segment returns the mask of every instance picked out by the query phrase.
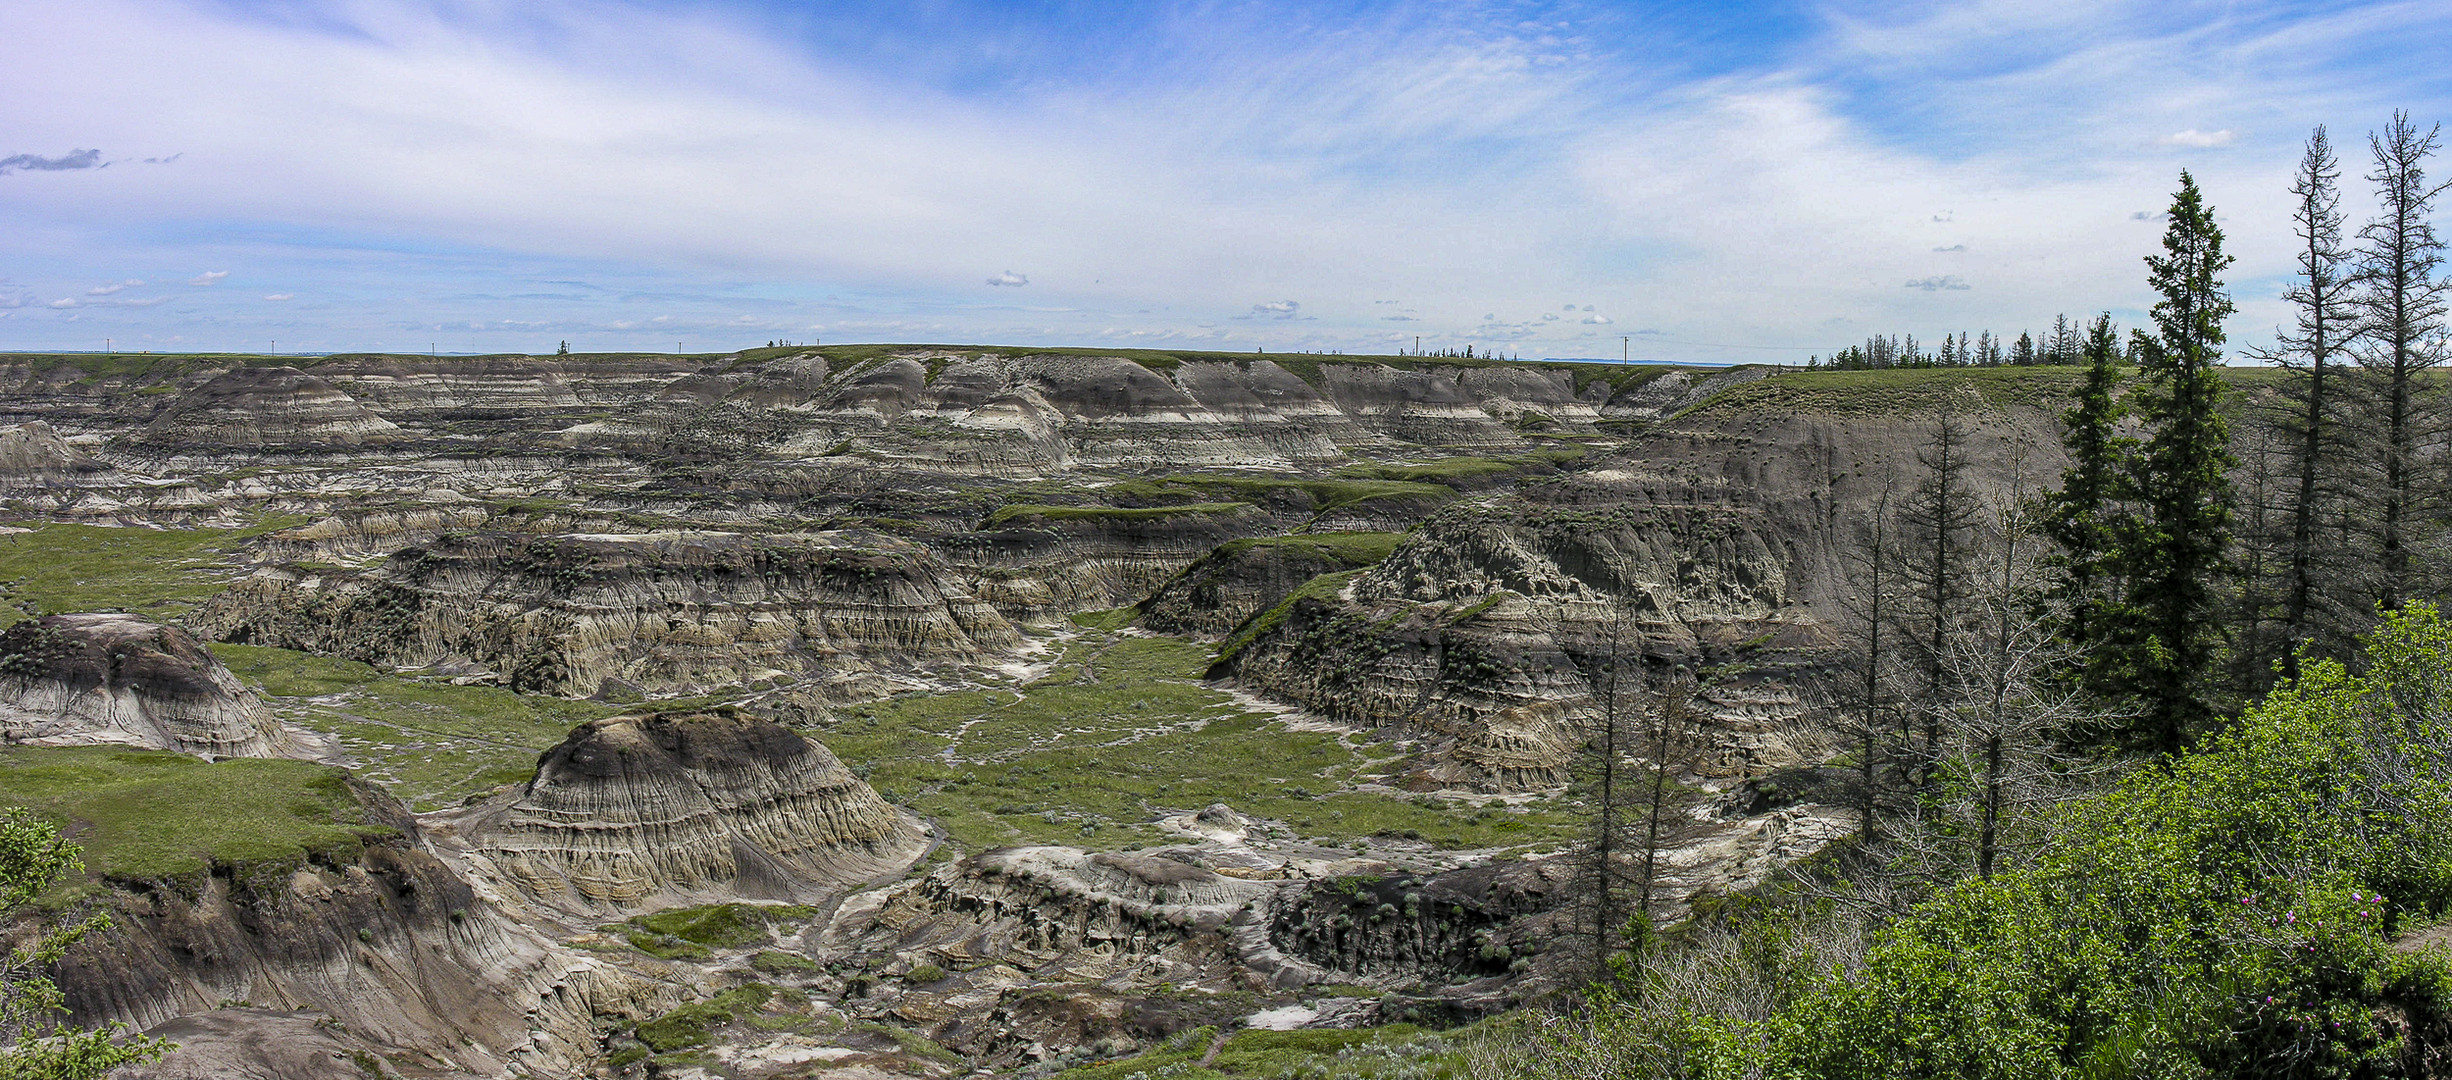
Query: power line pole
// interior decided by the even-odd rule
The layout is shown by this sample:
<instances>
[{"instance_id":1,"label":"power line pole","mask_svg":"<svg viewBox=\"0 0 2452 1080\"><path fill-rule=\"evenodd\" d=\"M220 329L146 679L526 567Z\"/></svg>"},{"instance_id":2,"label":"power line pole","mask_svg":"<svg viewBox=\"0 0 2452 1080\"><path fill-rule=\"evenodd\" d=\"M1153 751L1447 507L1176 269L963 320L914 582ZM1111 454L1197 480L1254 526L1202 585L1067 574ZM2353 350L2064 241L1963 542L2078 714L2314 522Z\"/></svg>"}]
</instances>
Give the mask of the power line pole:
<instances>
[{"instance_id":1,"label":"power line pole","mask_svg":"<svg viewBox=\"0 0 2452 1080\"><path fill-rule=\"evenodd\" d=\"M1631 335L1622 335L1622 363L1631 363Z\"/></svg>"}]
</instances>

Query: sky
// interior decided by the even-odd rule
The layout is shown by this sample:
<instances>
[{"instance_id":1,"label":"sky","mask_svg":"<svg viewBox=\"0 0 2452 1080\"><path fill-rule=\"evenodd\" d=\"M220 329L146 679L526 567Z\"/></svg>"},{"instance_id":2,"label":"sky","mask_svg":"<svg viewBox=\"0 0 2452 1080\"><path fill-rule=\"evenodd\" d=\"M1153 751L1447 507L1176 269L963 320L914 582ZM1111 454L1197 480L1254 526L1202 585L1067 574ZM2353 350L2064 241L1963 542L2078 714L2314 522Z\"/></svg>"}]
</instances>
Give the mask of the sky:
<instances>
[{"instance_id":1,"label":"sky","mask_svg":"<svg viewBox=\"0 0 2452 1080\"><path fill-rule=\"evenodd\" d=\"M2289 317L2290 178L2310 129L2327 124L2340 148L2352 227L2371 212L2365 135L2405 108L2424 126L2452 116L2452 3L2014 2L1425 3L625 2L552 0L12 0L0 6L0 349L384 351L727 350L769 342L920 342L1374 353L1413 348L1710 362L1799 361L1875 334L2016 333L2100 310L2136 326L2152 302L2144 271L2181 169L2198 177L2235 253L2233 351L2245 354Z\"/></svg>"}]
</instances>

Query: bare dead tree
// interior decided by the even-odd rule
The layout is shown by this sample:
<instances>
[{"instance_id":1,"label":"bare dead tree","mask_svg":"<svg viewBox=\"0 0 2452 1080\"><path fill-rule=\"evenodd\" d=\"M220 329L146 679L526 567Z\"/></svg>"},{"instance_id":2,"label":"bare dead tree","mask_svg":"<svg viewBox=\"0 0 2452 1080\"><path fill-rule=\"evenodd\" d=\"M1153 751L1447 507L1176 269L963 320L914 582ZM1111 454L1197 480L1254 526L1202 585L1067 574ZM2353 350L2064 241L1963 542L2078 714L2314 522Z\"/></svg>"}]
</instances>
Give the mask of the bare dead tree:
<instances>
[{"instance_id":1,"label":"bare dead tree","mask_svg":"<svg viewBox=\"0 0 2452 1080\"><path fill-rule=\"evenodd\" d=\"M2359 231L2357 282L2362 336L2358 356L2371 412L2371 463L2380 471L2375 574L2370 596L2378 608L2396 608L2412 591L2412 528L2427 493L2422 489L2420 453L2433 419L2422 406L2420 374L2443 360L2442 334L2448 282L2435 276L2443 261L2443 245L2430 224L2434 203L2449 184L2429 184L2424 171L2425 160L2438 150L2440 126L2420 131L2405 112L2397 112L2383 131L2369 135L2375 170L2366 176L2375 185L2379 215Z\"/></svg>"}]
</instances>

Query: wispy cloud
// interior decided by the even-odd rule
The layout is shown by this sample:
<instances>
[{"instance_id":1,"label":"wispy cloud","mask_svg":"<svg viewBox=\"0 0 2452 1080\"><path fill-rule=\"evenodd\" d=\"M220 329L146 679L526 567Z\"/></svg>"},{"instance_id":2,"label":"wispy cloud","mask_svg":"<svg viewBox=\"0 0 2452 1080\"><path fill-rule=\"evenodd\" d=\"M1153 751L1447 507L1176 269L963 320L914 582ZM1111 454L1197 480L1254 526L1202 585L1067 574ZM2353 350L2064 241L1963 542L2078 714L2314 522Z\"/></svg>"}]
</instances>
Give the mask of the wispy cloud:
<instances>
[{"instance_id":1,"label":"wispy cloud","mask_svg":"<svg viewBox=\"0 0 2452 1080\"><path fill-rule=\"evenodd\" d=\"M263 297L264 300L272 302L281 302L290 300L294 298L294 294L290 293L279 293L275 294L268 294Z\"/></svg>"},{"instance_id":2,"label":"wispy cloud","mask_svg":"<svg viewBox=\"0 0 2452 1080\"><path fill-rule=\"evenodd\" d=\"M109 164L101 160L101 151L92 149L79 149L58 157L44 157L23 152L0 159L0 176L19 171L64 171L100 168Z\"/></svg>"},{"instance_id":3,"label":"wispy cloud","mask_svg":"<svg viewBox=\"0 0 2452 1080\"><path fill-rule=\"evenodd\" d=\"M187 283L192 286L213 286L229 275L229 271L208 271L190 279Z\"/></svg>"},{"instance_id":4,"label":"wispy cloud","mask_svg":"<svg viewBox=\"0 0 2452 1080\"><path fill-rule=\"evenodd\" d=\"M2055 310L2142 308L2148 217L2187 163L2222 211L2246 283L2288 272L2286 179L2300 133L2319 120L2346 134L2400 106L2452 116L2452 13L2409 1L2297 8L2099 0L2045 7L2009 0L1632 13L1625 5L1154 5L1099 17L1130 24L1100 35L1058 5L983 17L982 0L948 0L888 18L841 11L824 34L744 0L668 5L539 4L510 9L426 0L350 0L309 20L266 17L241 4L22 0L0 7L0 64L12 72L11 137L23 145L176 148L177 169L117 169L84 183L0 183L28 325L54 318L36 297L72 297L133 267L249 264L251 280L316 280L317 304L274 310L222 289L143 314L165 334L265 318L307 335L476 335L458 347L551 347L517 335L596 333L644 346L669 333L761 340L800 332L987 340L1218 340L1342 348L1422 331L1426 344L1510 340L1567 355L1625 323L1666 330L1663 347L1825 350L1834 333L2032 326ZM0 158L0 170L105 167L100 151ZM2273 288L2243 283L2237 332L2270 323ZM1723 20L1725 32L1661 33L1678 20ZM580 296L551 280L601 282Z\"/></svg>"},{"instance_id":5,"label":"wispy cloud","mask_svg":"<svg viewBox=\"0 0 2452 1080\"><path fill-rule=\"evenodd\" d=\"M128 279L123 281L97 286L86 291L88 296L106 296L118 293L128 288L142 286L145 282L135 279Z\"/></svg>"},{"instance_id":6,"label":"wispy cloud","mask_svg":"<svg viewBox=\"0 0 2452 1080\"><path fill-rule=\"evenodd\" d=\"M2211 148L2231 145L2236 139L2235 133L2228 129L2207 132L2189 128L2163 137L2160 141L2165 145L2192 148Z\"/></svg>"}]
</instances>

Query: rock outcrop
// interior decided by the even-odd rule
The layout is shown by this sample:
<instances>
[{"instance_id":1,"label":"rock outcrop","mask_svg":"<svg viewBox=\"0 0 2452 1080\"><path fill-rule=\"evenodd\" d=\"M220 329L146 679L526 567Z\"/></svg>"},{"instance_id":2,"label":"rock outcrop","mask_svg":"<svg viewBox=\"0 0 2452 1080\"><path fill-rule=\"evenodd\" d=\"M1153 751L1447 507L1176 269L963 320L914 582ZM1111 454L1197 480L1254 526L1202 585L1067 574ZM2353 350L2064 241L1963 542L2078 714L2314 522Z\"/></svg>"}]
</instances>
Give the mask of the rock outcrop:
<instances>
[{"instance_id":1,"label":"rock outcrop","mask_svg":"<svg viewBox=\"0 0 2452 1080\"><path fill-rule=\"evenodd\" d=\"M476 810L460 830L500 876L547 904L585 909L625 909L716 898L809 899L908 865L925 846L922 830L849 772L826 748L775 724L726 710L625 716L590 722L543 756L533 782Z\"/></svg>"},{"instance_id":2,"label":"rock outcrop","mask_svg":"<svg viewBox=\"0 0 2452 1080\"><path fill-rule=\"evenodd\" d=\"M1229 877L1186 862L1140 853L1095 853L1067 847L1034 846L992 850L940 869L895 896L873 919L868 946L903 958L928 958L959 967L989 962L1013 965L1043 978L1106 979L1136 971L1147 981L1193 981L1216 964L1239 965L1228 928L1239 913L1274 894L1275 885Z\"/></svg>"},{"instance_id":3,"label":"rock outcrop","mask_svg":"<svg viewBox=\"0 0 2452 1080\"><path fill-rule=\"evenodd\" d=\"M51 486L93 480L108 468L82 450L69 444L48 423L37 420L0 428L0 487Z\"/></svg>"},{"instance_id":4,"label":"rock outcrop","mask_svg":"<svg viewBox=\"0 0 2452 1080\"><path fill-rule=\"evenodd\" d=\"M350 448L394 442L402 436L397 425L369 411L355 399L327 381L291 366L235 368L181 395L143 430L144 441L165 446L207 448Z\"/></svg>"},{"instance_id":5,"label":"rock outcrop","mask_svg":"<svg viewBox=\"0 0 2452 1080\"><path fill-rule=\"evenodd\" d=\"M516 690L587 696L613 687L653 693L690 693L739 684L796 681L821 698L842 684L874 696L881 668L900 675L989 661L1021 645L1017 632L994 608L967 593L924 547L869 531L763 535L671 531L633 534L452 533L362 571L270 566L208 603L190 622L218 640L292 648L396 667L474 666Z\"/></svg>"},{"instance_id":6,"label":"rock outcrop","mask_svg":"<svg viewBox=\"0 0 2452 1080\"><path fill-rule=\"evenodd\" d=\"M1220 636L1261 612L1275 606L1301 586L1323 575L1361 569L1384 559L1399 539L1395 534L1357 533L1326 533L1240 540L1224 543L1165 582L1140 603L1139 624L1156 632Z\"/></svg>"},{"instance_id":7,"label":"rock outcrop","mask_svg":"<svg viewBox=\"0 0 2452 1080\"><path fill-rule=\"evenodd\" d=\"M319 747L284 728L230 670L183 631L120 614L68 614L21 622L0 633L0 741L39 745L121 744L219 757L314 756Z\"/></svg>"},{"instance_id":8,"label":"rock outcrop","mask_svg":"<svg viewBox=\"0 0 2452 1080\"><path fill-rule=\"evenodd\" d=\"M511 1070L556 1078L579 1075L596 1054L599 1027L613 1017L639 1018L671 993L554 944L502 915L423 847L417 822L398 802L365 784L349 782L365 816L358 843L259 864L213 866L195 882L106 882L115 926L78 944L59 965L57 979L77 1024L116 1019L147 1028L187 1016L220 1016L168 1029L239 1043L168 1062L149 1075L190 1076L210 1061L261 1055L243 1043L284 1029L281 1014L306 1009L349 1033L344 1049L363 1045L433 1076L493 1077Z\"/></svg>"}]
</instances>

